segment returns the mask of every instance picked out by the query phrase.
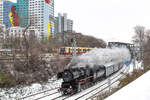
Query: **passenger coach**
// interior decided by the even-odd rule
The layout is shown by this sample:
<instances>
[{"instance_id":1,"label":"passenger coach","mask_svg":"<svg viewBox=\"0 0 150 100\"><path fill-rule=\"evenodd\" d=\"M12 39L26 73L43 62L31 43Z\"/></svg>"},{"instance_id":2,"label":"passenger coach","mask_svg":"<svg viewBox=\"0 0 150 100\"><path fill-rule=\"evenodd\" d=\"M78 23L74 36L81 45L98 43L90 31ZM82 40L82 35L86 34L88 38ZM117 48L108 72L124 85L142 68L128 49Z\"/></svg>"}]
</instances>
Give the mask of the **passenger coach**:
<instances>
[{"instance_id":1,"label":"passenger coach","mask_svg":"<svg viewBox=\"0 0 150 100\"><path fill-rule=\"evenodd\" d=\"M72 55L73 53L73 49L75 48L71 47L61 47L60 50L60 54L65 55ZM84 47L76 47L76 54L82 54L87 52L93 49L94 48Z\"/></svg>"}]
</instances>

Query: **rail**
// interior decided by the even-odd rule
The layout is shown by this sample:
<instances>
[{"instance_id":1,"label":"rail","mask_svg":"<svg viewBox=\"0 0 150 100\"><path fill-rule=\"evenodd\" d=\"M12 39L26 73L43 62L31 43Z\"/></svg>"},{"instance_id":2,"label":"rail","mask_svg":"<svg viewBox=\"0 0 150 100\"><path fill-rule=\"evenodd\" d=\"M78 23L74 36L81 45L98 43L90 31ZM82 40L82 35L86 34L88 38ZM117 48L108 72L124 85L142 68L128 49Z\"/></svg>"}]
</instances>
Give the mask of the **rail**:
<instances>
[{"instance_id":1,"label":"rail","mask_svg":"<svg viewBox=\"0 0 150 100\"><path fill-rule=\"evenodd\" d=\"M112 82L114 79L115 81L110 84L110 85L108 85L108 82L106 82L96 88L82 95L83 95L77 98L75 100L77 100L91 93L94 91L95 91L100 88L103 87L104 85L107 85L107 86L102 89L91 95L93 95L85 99L87 100L96 96L96 95L108 88L109 88L110 85L112 85L117 82L124 76L120 74L119 76L116 76L115 77L111 79ZM124 72L126 69L124 69ZM118 79L117 77L119 77ZM104 81L106 81L104 80ZM116 78L117 78L117 79ZM116 80L115 79L116 79Z\"/></svg>"},{"instance_id":2,"label":"rail","mask_svg":"<svg viewBox=\"0 0 150 100\"><path fill-rule=\"evenodd\" d=\"M106 86L104 88L98 91L98 92L94 93L94 95L91 96L86 98L86 100L88 100L89 98L91 98L100 92L108 88L109 86L117 82L120 78L124 77L120 74L121 72L125 72L127 70L127 68L124 69L123 70L116 73L116 74L112 75L116 77L113 77L111 80L112 81L115 80L114 82L111 83L110 85ZM108 84L108 81L106 81L106 79L100 82L97 83L98 84L98 83L103 83L103 84L95 88L93 90L91 90L83 94L82 96L80 96L73 100L78 100L78 99L81 99L82 97L86 96L94 91L96 91L98 89L104 86L103 86ZM53 100L61 98L61 100L65 100L72 96L67 96L67 97L61 98L63 96L57 97L58 98L52 99ZM109 77L110 79L112 76ZM75 95L79 94L80 92ZM119 77L118 79L117 77ZM103 83L104 81L105 83ZM118 76L119 73L119 76ZM115 75L116 75L116 76ZM117 79L116 78L117 78ZM116 80L115 79L116 79ZM106 82L105 81L106 81ZM88 98L88 99L87 99Z\"/></svg>"},{"instance_id":3,"label":"rail","mask_svg":"<svg viewBox=\"0 0 150 100\"><path fill-rule=\"evenodd\" d=\"M123 77L120 73L119 76L116 76L111 79L111 81L115 80L114 82L112 82L110 85L108 85L108 81L104 80L102 82L107 81L101 85L93 89L93 90L91 90L83 94L82 96L77 97L75 100L77 100L82 98L90 94L93 92L97 90L100 89L99 91L96 92L96 93L92 94L92 96L86 98L86 100L87 100L98 94L99 93L108 88L109 86L115 83L118 82L119 79ZM102 87L105 86L104 88L100 89ZM123 73L126 69L123 70ZM119 77L118 79L117 77ZM106 84L107 86L105 86ZM116 73L117 74L117 73ZM117 78L117 79L116 78ZM115 80L116 79L116 80Z\"/></svg>"},{"instance_id":4,"label":"rail","mask_svg":"<svg viewBox=\"0 0 150 100\"><path fill-rule=\"evenodd\" d=\"M19 100L23 100L37 95L48 92L59 89L59 87L55 87L57 88L50 89L36 93L22 98L17 99ZM48 95L54 95L52 94L57 93L55 92Z\"/></svg>"},{"instance_id":5,"label":"rail","mask_svg":"<svg viewBox=\"0 0 150 100\"><path fill-rule=\"evenodd\" d=\"M85 96L89 94L94 91L95 91L100 88L104 86L105 85L108 85L104 87L104 88L98 91L91 96L86 98L86 100L90 99L91 98L96 97L97 93L98 94L109 87L109 86L108 84L108 80L107 82L106 79L102 81L97 83L98 84L99 83L106 82L101 85L92 90L89 91L85 93L81 96L75 99L76 100L80 99ZM127 69L125 68L124 70L120 71L113 75L114 76L116 76L112 78L111 81L116 80L110 84L111 86L112 85L118 81L119 79L123 77L124 76L119 73L121 72L123 72ZM58 95L58 96L53 97L55 98L51 98L51 100L55 100L61 98L61 100L63 100L67 99L73 95L68 96ZM44 93L50 91L54 90L54 89L58 89L59 87L53 89L52 90L48 90L37 93L23 98L21 99L29 98L29 97ZM58 91L53 93L52 93L39 97L36 99L33 100L37 100L53 95L59 93ZM119 74L119 77L118 75ZM117 78L118 77L120 78ZM65 98L62 98L63 97Z\"/></svg>"}]
</instances>

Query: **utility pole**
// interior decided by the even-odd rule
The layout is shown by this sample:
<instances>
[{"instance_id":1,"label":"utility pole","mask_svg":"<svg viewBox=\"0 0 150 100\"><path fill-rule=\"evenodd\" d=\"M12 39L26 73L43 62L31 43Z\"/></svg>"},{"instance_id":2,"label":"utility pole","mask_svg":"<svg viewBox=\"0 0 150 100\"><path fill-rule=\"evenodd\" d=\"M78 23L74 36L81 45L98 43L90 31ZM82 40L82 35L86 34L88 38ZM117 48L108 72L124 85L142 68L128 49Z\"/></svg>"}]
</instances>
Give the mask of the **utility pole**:
<instances>
[{"instance_id":1,"label":"utility pole","mask_svg":"<svg viewBox=\"0 0 150 100\"><path fill-rule=\"evenodd\" d=\"M62 36L63 45L65 46L65 35L64 30Z\"/></svg>"},{"instance_id":2,"label":"utility pole","mask_svg":"<svg viewBox=\"0 0 150 100\"><path fill-rule=\"evenodd\" d=\"M133 70L136 69L136 54L135 56L136 52L136 46L134 44L133 49Z\"/></svg>"},{"instance_id":3,"label":"utility pole","mask_svg":"<svg viewBox=\"0 0 150 100\"><path fill-rule=\"evenodd\" d=\"M71 40L73 53L73 57L77 56L76 55L76 41L73 37Z\"/></svg>"},{"instance_id":4,"label":"utility pole","mask_svg":"<svg viewBox=\"0 0 150 100\"><path fill-rule=\"evenodd\" d=\"M140 63L142 61L143 53L144 50L142 36L143 38L142 33L140 33Z\"/></svg>"}]
</instances>

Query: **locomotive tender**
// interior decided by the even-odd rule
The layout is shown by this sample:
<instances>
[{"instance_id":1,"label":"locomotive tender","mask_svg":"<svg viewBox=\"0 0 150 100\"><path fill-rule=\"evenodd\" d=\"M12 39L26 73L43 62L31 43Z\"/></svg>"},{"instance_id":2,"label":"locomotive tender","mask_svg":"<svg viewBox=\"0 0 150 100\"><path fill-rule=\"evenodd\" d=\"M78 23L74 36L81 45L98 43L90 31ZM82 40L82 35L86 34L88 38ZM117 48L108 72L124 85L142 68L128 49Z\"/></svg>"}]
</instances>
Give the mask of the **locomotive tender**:
<instances>
[{"instance_id":1,"label":"locomotive tender","mask_svg":"<svg viewBox=\"0 0 150 100\"><path fill-rule=\"evenodd\" d=\"M71 68L71 67L67 69L64 70L64 71L57 74L58 79L60 78L64 79L63 80L60 90L62 93L66 95L67 94L74 94L82 90L83 89L87 88L94 84L96 82L102 79L106 78L116 72L122 68L125 62L110 62L103 65L100 65L96 64L92 65L93 66L88 65L81 67ZM122 46L123 45L127 47L129 49L130 45L129 47L128 44L120 43L121 44L115 42L114 45L118 44L118 46ZM112 43L111 46L109 47L112 47Z\"/></svg>"}]
</instances>

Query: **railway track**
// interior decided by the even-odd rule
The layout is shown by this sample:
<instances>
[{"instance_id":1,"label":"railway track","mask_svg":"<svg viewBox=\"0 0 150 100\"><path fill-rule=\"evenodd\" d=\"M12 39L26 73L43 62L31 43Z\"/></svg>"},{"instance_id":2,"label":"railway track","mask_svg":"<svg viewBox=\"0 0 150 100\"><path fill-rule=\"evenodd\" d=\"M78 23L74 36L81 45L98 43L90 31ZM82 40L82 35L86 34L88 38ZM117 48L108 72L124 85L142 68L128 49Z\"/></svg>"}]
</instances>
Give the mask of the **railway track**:
<instances>
[{"instance_id":1,"label":"railway track","mask_svg":"<svg viewBox=\"0 0 150 100\"><path fill-rule=\"evenodd\" d=\"M55 87L57 88L50 89L40 92L27 96L25 97L17 99L20 100L32 100L30 99L34 100L37 100L45 97L48 96L58 93L58 91L56 91L60 88L59 87ZM40 96L39 95L45 94L49 93L48 92L50 93L48 95Z\"/></svg>"},{"instance_id":2,"label":"railway track","mask_svg":"<svg viewBox=\"0 0 150 100\"><path fill-rule=\"evenodd\" d=\"M124 76L120 74L120 70L119 72L112 76L115 76L113 78L109 77L111 80L112 81L110 85L109 84L108 86L108 82L107 79L102 81L99 83L98 84L102 83L100 84L102 85L96 86L95 87L95 88L91 90L87 91L85 91L81 94L78 94L74 97L72 97L64 99L62 100L89 100L94 97L98 94L106 89L110 88L108 87L111 85L117 82L118 82L119 79L123 77ZM121 72L125 72L127 69L126 68Z\"/></svg>"},{"instance_id":3,"label":"railway track","mask_svg":"<svg viewBox=\"0 0 150 100\"><path fill-rule=\"evenodd\" d=\"M78 94L67 96L59 96L55 98L51 99L54 100L88 100L94 96L98 94L98 93L103 91L109 87L108 84L108 83L107 79L106 79L102 81L97 83L96 85L100 84L101 82L101 85L99 86L97 86L93 89L89 91L84 90L81 96L80 94L81 94L81 92L77 93ZM119 79L123 77L123 75L119 73L124 72L126 72L128 70L125 66L124 69L121 70L112 76L109 77L111 80L112 81L110 85L114 84L114 83L118 82ZM87 96L90 94L92 96ZM78 95L79 95L80 95L79 97ZM73 99L72 97L73 95Z\"/></svg>"},{"instance_id":4,"label":"railway track","mask_svg":"<svg viewBox=\"0 0 150 100\"><path fill-rule=\"evenodd\" d=\"M73 100L91 100L91 98L95 98L96 96L97 95L101 93L103 91L107 89L112 85L119 81L123 76L124 78L124 75L120 74L118 75L117 73L116 76L111 79L111 83L109 84L107 83L109 82L104 80L102 85L99 86L94 89L89 91L78 97ZM126 69L123 70L126 71ZM104 83L104 81L105 81L105 82Z\"/></svg>"},{"instance_id":5,"label":"railway track","mask_svg":"<svg viewBox=\"0 0 150 100\"><path fill-rule=\"evenodd\" d=\"M105 80L101 81L94 85L95 88L91 90L87 91L89 89L82 91L83 93L80 92L74 95L66 96L64 96L58 91L59 87L53 89L40 92L26 97L19 99L20 100L31 100L29 99L30 97L34 97L35 98L34 99L32 98L32 100L45 100L45 99L48 100L45 98L49 98L51 100L68 100L66 99L71 100L84 100L82 99L91 100L89 99L95 97L95 96L109 87L108 84L108 82L106 78ZM123 77L123 75L119 73L124 72L128 69L124 67L125 68L121 70L112 76L109 77L111 81L111 82L110 86L111 85L115 83L121 78ZM40 95L45 93L46 95L38 96ZM76 98L72 98L72 96L74 97ZM100 84L101 82L101 85L100 85L97 84ZM99 86L96 86L95 85L98 85ZM39 97L35 97L36 96L39 95L37 96Z\"/></svg>"},{"instance_id":6,"label":"railway track","mask_svg":"<svg viewBox=\"0 0 150 100\"><path fill-rule=\"evenodd\" d=\"M103 90L98 91L91 96L85 99L87 100L91 100L91 98L97 98L98 95L105 90L109 88L109 86L106 87L102 89ZM117 82L121 79L125 77L124 75L120 75L119 77L121 77L115 80L115 81L110 84L111 86Z\"/></svg>"}]
</instances>

